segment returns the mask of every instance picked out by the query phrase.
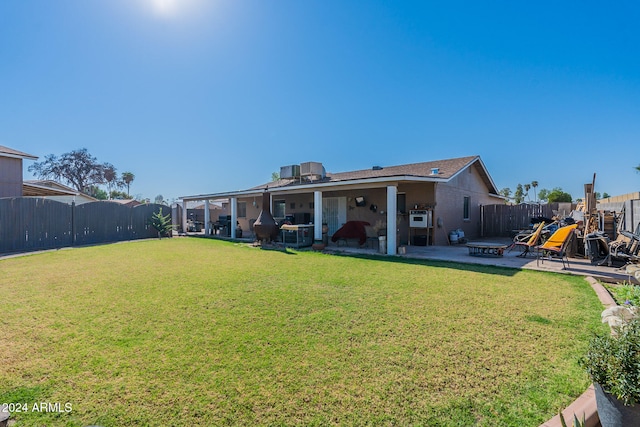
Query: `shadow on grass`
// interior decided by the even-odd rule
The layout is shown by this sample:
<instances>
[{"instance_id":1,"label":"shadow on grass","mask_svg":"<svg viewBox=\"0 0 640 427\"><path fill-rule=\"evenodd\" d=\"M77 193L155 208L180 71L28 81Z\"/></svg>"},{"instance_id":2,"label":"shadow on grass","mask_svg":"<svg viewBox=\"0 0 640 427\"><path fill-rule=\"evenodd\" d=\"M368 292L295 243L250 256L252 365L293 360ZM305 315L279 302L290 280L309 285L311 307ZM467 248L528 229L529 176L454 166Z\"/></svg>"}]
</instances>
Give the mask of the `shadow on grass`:
<instances>
[{"instance_id":1,"label":"shadow on grass","mask_svg":"<svg viewBox=\"0 0 640 427\"><path fill-rule=\"evenodd\" d=\"M476 272L487 274L492 274L511 277L522 271L520 269L507 267L476 264L469 264L452 261L430 260L411 258L383 256L383 255L356 254L340 253L333 253L329 255L335 256L355 258L376 261L394 263L413 265L421 265L431 267L435 267L448 268L465 271Z\"/></svg>"},{"instance_id":2,"label":"shadow on grass","mask_svg":"<svg viewBox=\"0 0 640 427\"><path fill-rule=\"evenodd\" d=\"M288 255L297 255L297 253L289 250L291 248L284 247L277 245L268 244L264 245L258 245L258 246L261 250L279 252Z\"/></svg>"}]
</instances>

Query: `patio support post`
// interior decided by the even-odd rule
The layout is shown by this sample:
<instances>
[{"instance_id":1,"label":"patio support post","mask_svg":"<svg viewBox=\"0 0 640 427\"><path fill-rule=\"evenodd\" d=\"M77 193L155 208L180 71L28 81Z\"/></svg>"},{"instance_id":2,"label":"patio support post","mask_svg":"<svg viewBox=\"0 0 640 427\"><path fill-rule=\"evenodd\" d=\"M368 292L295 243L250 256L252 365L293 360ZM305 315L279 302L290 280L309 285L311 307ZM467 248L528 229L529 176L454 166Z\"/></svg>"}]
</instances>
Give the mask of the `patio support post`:
<instances>
[{"instance_id":1,"label":"patio support post","mask_svg":"<svg viewBox=\"0 0 640 427\"><path fill-rule=\"evenodd\" d=\"M236 238L236 234L237 214L237 197L232 197L230 198L231 220L231 225L230 223L231 231L230 236L233 240L234 239Z\"/></svg>"},{"instance_id":2,"label":"patio support post","mask_svg":"<svg viewBox=\"0 0 640 427\"><path fill-rule=\"evenodd\" d=\"M322 224L323 220L322 215L322 191L314 191L314 240L318 241L322 241L323 238L322 233Z\"/></svg>"},{"instance_id":3,"label":"patio support post","mask_svg":"<svg viewBox=\"0 0 640 427\"><path fill-rule=\"evenodd\" d=\"M187 231L187 201L183 199L182 208L182 229L183 233L186 233Z\"/></svg>"},{"instance_id":4,"label":"patio support post","mask_svg":"<svg viewBox=\"0 0 640 427\"><path fill-rule=\"evenodd\" d=\"M397 237L397 186L387 186L387 255L396 255Z\"/></svg>"},{"instance_id":5,"label":"patio support post","mask_svg":"<svg viewBox=\"0 0 640 427\"><path fill-rule=\"evenodd\" d=\"M209 201L208 199L204 201L204 229L205 235L210 235L210 210Z\"/></svg>"}]
</instances>

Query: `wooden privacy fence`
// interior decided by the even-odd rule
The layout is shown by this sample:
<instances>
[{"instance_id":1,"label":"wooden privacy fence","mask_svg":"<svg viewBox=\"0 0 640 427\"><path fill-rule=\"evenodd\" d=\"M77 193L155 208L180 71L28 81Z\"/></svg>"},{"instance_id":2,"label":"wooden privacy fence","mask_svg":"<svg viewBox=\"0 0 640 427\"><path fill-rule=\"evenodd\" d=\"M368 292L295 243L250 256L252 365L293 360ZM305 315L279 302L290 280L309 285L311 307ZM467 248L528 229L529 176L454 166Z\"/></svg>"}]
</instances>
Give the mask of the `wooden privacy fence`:
<instances>
[{"instance_id":1,"label":"wooden privacy fence","mask_svg":"<svg viewBox=\"0 0 640 427\"><path fill-rule=\"evenodd\" d=\"M163 215L171 214L171 207L157 204L146 204L130 207L103 201L78 205L68 204L41 198L0 198L0 253L22 252L63 247L157 237L157 232L149 223L151 216L162 208Z\"/></svg>"},{"instance_id":2,"label":"wooden privacy fence","mask_svg":"<svg viewBox=\"0 0 640 427\"><path fill-rule=\"evenodd\" d=\"M531 223L531 219L540 216L550 218L557 214L562 217L568 216L575 207L575 205L568 203L552 203L548 204L531 204L509 205L502 204L481 206L481 237L512 237L515 231L529 228Z\"/></svg>"}]
</instances>

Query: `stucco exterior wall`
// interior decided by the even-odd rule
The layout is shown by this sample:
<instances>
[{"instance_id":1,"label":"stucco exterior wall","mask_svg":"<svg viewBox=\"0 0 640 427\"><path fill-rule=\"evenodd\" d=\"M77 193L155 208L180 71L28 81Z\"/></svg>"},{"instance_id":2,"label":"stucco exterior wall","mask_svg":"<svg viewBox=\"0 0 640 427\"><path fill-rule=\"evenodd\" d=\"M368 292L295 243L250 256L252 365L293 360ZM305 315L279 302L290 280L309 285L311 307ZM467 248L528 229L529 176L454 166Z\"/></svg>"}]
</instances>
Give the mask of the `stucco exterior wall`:
<instances>
[{"instance_id":1,"label":"stucco exterior wall","mask_svg":"<svg viewBox=\"0 0 640 427\"><path fill-rule=\"evenodd\" d=\"M5 157L0 157L0 197L22 197L22 180L23 176L22 159Z\"/></svg>"},{"instance_id":2,"label":"stucco exterior wall","mask_svg":"<svg viewBox=\"0 0 640 427\"><path fill-rule=\"evenodd\" d=\"M433 227L429 232L431 243L435 245L448 245L448 232L458 228L463 230L468 239L478 238L480 231L480 205L495 204L498 199L488 194L489 190L476 164L472 165L446 183L422 182L398 183L397 188L399 199L405 202L398 204L397 229L397 241L399 245L413 244L413 235L426 235L426 229L409 229L409 211L415 208L433 207ZM387 190L384 184L379 187L352 188L322 192L322 199L332 197L344 197L346 201L346 221L366 221L379 228L386 228L387 212ZM309 213L310 222L314 222L314 194L311 190L307 193L293 194L272 194L272 201L284 200L284 215L294 215L298 213ZM246 215L242 216L238 213L238 220L245 236L249 234L252 220L256 220L262 208L260 197L239 197L237 201L246 203ZM229 203L223 203L223 209L212 211L211 220L216 221L219 215L230 215ZM464 197L469 197L469 220L463 218ZM356 197L364 197L366 206L356 206Z\"/></svg>"},{"instance_id":3,"label":"stucco exterior wall","mask_svg":"<svg viewBox=\"0 0 640 427\"><path fill-rule=\"evenodd\" d=\"M451 230L462 229L467 239L479 238L481 221L480 214L480 206L483 205L496 203L496 198L489 195L486 185L478 172L477 166L473 165L462 172L447 183L438 183L436 187L436 196L437 204L434 211L434 221L442 226L436 226L434 240L435 245L448 245L448 234ZM467 221L463 218L465 196L469 197L469 217Z\"/></svg>"}]
</instances>

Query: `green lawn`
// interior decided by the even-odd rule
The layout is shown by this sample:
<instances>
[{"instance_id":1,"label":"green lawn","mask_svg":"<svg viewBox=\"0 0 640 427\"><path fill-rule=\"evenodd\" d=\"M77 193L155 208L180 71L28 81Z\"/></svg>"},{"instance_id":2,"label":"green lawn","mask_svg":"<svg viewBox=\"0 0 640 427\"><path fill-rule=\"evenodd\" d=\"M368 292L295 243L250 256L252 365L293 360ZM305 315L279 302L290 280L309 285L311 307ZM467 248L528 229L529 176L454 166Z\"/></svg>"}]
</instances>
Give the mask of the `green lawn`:
<instances>
[{"instance_id":1,"label":"green lawn","mask_svg":"<svg viewBox=\"0 0 640 427\"><path fill-rule=\"evenodd\" d=\"M590 383L576 363L592 332L602 327L599 321L602 306L584 278L461 264L336 256L310 252L274 251L207 239L173 238L62 250L0 261L0 402L26 403L28 412L14 414L18 426L100 426L325 425L538 426L581 394ZM33 412L33 405L40 402L70 404L70 413Z\"/></svg>"}]
</instances>

